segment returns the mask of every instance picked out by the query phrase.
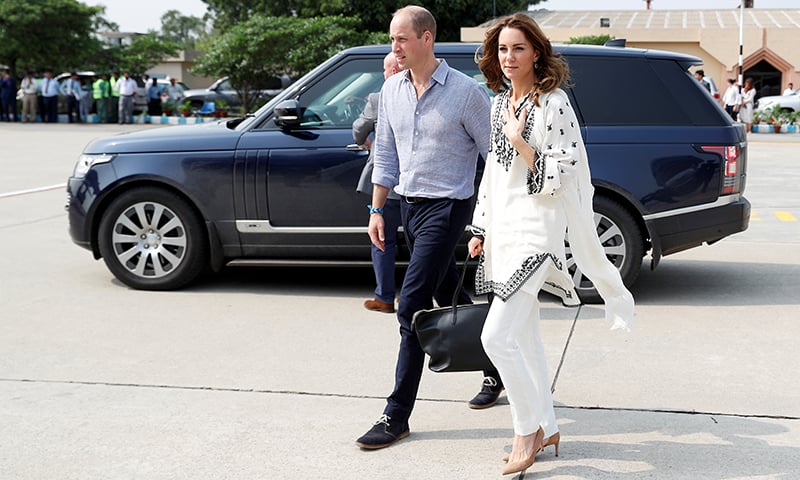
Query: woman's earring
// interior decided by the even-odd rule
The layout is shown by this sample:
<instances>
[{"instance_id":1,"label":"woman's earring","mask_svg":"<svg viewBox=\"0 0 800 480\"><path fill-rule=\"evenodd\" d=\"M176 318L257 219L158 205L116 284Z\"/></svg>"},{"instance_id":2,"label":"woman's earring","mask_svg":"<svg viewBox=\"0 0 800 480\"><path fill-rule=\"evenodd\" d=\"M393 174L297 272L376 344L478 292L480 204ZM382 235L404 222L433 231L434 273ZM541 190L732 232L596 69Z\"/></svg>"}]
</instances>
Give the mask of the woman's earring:
<instances>
[{"instance_id":1,"label":"woman's earring","mask_svg":"<svg viewBox=\"0 0 800 480\"><path fill-rule=\"evenodd\" d=\"M538 61L535 61L534 64L534 70L539 70L539 66Z\"/></svg>"}]
</instances>

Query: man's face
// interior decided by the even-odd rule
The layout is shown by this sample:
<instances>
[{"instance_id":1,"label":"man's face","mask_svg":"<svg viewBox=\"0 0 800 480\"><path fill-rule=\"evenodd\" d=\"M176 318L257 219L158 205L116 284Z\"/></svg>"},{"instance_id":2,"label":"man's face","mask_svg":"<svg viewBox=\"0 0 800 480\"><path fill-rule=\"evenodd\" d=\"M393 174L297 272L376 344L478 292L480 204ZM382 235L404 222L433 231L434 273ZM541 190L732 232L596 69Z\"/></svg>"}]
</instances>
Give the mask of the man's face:
<instances>
[{"instance_id":1,"label":"man's face","mask_svg":"<svg viewBox=\"0 0 800 480\"><path fill-rule=\"evenodd\" d=\"M407 15L401 14L393 18L390 25L390 37L393 51L401 70L412 69L424 62L432 46L432 35L426 31L419 39L413 27L410 20Z\"/></svg>"}]
</instances>

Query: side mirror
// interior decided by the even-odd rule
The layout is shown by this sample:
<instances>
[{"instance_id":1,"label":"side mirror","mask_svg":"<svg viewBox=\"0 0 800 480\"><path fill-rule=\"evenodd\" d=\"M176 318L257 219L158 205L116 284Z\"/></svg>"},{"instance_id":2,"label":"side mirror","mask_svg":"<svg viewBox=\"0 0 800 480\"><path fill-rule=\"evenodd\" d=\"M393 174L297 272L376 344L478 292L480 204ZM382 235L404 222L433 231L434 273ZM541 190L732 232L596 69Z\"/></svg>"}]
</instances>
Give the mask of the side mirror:
<instances>
[{"instance_id":1,"label":"side mirror","mask_svg":"<svg viewBox=\"0 0 800 480\"><path fill-rule=\"evenodd\" d=\"M294 99L289 99L283 101L276 106L273 111L275 116L275 123L282 128L291 128L300 126L302 117L301 107L298 101Z\"/></svg>"}]
</instances>

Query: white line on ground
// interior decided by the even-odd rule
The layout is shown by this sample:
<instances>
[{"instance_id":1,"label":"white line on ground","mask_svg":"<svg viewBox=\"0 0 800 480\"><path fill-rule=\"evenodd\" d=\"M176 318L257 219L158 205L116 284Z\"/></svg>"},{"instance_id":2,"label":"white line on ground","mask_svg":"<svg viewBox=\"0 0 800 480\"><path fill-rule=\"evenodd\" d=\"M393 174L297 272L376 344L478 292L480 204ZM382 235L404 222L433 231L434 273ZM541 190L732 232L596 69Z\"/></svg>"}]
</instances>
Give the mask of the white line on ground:
<instances>
[{"instance_id":1,"label":"white line on ground","mask_svg":"<svg viewBox=\"0 0 800 480\"><path fill-rule=\"evenodd\" d=\"M29 194L65 188L66 185L62 183L62 184L48 186L16 191L8 192L4 193L0 193L0 199L5 198L12 197Z\"/></svg>"}]
</instances>

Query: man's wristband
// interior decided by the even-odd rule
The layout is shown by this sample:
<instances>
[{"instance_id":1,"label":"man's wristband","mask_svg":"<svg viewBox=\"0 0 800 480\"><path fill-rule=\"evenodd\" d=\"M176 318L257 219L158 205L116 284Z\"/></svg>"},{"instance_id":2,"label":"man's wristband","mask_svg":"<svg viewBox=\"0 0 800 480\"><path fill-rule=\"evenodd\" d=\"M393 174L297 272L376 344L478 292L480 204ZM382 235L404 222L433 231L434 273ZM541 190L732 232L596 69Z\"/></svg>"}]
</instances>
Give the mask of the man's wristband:
<instances>
[{"instance_id":1,"label":"man's wristband","mask_svg":"<svg viewBox=\"0 0 800 480\"><path fill-rule=\"evenodd\" d=\"M383 215L384 211L384 209L379 207L374 207L371 205L367 205L368 209L369 209L370 215L377 213Z\"/></svg>"}]
</instances>

